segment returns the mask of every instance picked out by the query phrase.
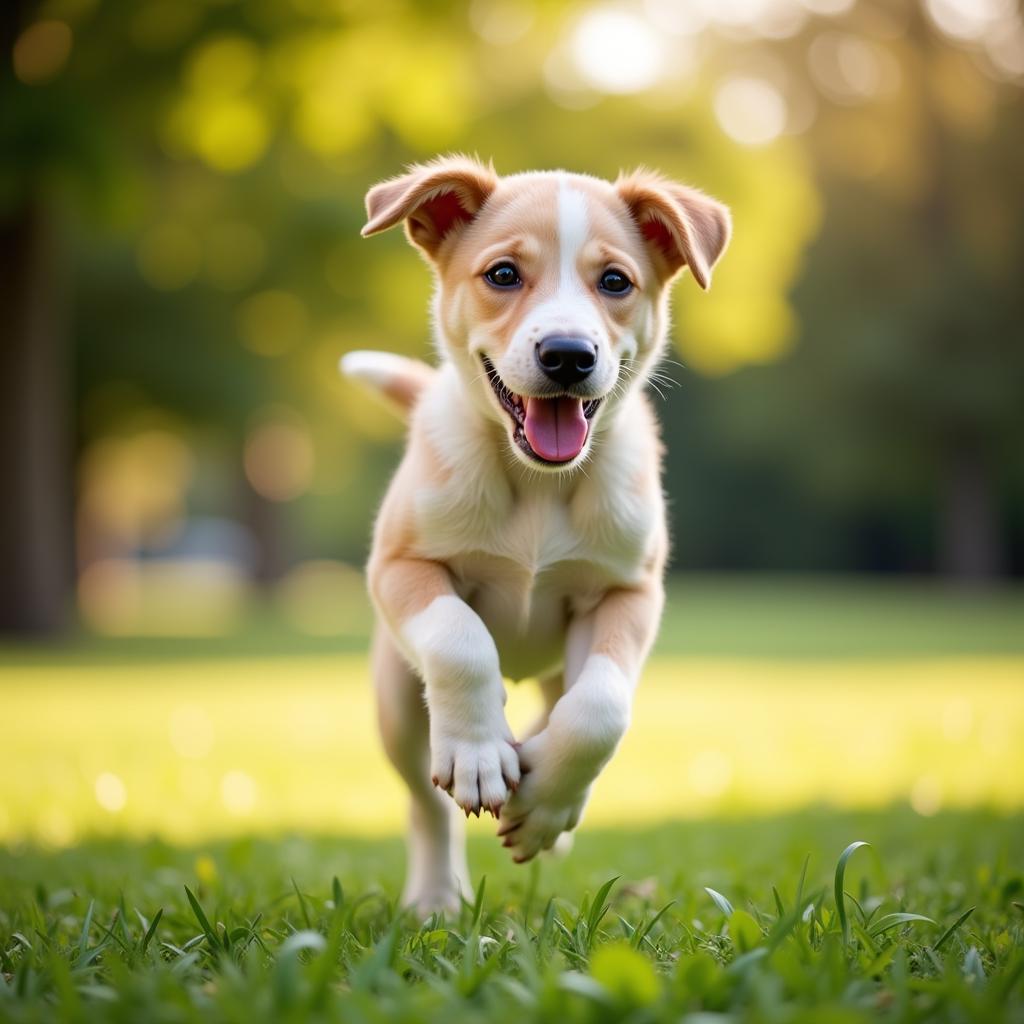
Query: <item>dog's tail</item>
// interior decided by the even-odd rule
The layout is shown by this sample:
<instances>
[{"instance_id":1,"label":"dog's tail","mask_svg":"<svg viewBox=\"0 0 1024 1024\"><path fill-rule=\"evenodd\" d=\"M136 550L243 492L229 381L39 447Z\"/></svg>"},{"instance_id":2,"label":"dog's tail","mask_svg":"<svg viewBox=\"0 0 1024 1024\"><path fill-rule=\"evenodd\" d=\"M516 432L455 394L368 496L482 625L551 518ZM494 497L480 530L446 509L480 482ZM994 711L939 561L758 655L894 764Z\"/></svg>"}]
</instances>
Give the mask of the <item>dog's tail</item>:
<instances>
[{"instance_id":1,"label":"dog's tail","mask_svg":"<svg viewBox=\"0 0 1024 1024\"><path fill-rule=\"evenodd\" d=\"M340 361L340 369L345 375L363 382L384 396L403 417L407 417L423 392L433 379L437 371L424 362L387 352L359 350L346 353Z\"/></svg>"}]
</instances>

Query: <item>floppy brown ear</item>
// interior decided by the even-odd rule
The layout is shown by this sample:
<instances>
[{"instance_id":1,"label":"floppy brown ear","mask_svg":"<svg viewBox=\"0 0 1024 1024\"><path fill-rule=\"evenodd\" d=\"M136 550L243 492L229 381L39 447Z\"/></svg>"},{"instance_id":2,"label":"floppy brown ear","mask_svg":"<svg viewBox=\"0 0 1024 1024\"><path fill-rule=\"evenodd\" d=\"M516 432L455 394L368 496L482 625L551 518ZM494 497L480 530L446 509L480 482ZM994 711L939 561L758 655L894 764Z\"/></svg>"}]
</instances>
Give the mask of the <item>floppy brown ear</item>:
<instances>
[{"instance_id":1,"label":"floppy brown ear","mask_svg":"<svg viewBox=\"0 0 1024 1024\"><path fill-rule=\"evenodd\" d=\"M408 238L429 255L434 256L444 239L473 219L498 183L494 169L467 157L453 156L441 158L424 165L413 165L405 175L379 183L370 190L365 198L368 220L361 233L363 237L385 230L405 220Z\"/></svg>"},{"instance_id":2,"label":"floppy brown ear","mask_svg":"<svg viewBox=\"0 0 1024 1024\"><path fill-rule=\"evenodd\" d=\"M616 188L646 240L657 271L666 281L687 265L700 287L706 290L710 285L712 268L726 248L731 234L731 219L727 207L696 189L668 181L653 173L641 170L618 178Z\"/></svg>"}]
</instances>

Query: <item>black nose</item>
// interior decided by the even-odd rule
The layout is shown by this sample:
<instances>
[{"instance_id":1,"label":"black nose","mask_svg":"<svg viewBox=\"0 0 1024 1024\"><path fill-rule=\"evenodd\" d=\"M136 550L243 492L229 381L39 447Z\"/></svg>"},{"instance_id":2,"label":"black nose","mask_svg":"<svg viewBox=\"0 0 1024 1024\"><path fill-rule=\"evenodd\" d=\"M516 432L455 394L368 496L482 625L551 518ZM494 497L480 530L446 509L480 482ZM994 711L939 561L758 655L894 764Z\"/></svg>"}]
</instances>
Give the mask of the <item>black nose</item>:
<instances>
[{"instance_id":1,"label":"black nose","mask_svg":"<svg viewBox=\"0 0 1024 1024\"><path fill-rule=\"evenodd\" d=\"M593 343L584 338L554 335L545 338L539 342L536 351L536 358L541 368L550 379L566 388L584 379L593 371L597 361L597 349Z\"/></svg>"}]
</instances>

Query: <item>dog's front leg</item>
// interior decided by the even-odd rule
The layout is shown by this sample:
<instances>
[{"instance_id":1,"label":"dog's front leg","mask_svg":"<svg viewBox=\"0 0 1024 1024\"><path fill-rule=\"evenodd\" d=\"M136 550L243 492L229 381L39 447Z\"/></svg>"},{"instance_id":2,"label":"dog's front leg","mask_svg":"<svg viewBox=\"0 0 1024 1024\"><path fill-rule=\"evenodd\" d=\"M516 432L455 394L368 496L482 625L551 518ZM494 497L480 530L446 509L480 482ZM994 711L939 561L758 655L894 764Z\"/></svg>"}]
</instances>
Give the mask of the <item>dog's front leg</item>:
<instances>
[{"instance_id":1,"label":"dog's front leg","mask_svg":"<svg viewBox=\"0 0 1024 1024\"><path fill-rule=\"evenodd\" d=\"M450 793L467 814L487 809L496 816L520 781L519 760L504 712L505 693L496 646L481 618L454 591L449 574L441 564L420 559L396 558L370 565L370 589L397 642L423 680L430 722L431 774L434 784Z\"/></svg>"},{"instance_id":2,"label":"dog's front leg","mask_svg":"<svg viewBox=\"0 0 1024 1024\"><path fill-rule=\"evenodd\" d=\"M504 809L499 833L517 862L528 860L541 850L551 848L560 833L577 826L592 784L614 752L629 723L633 696L642 666L657 629L663 602L661 581L653 579L640 588L610 591L591 614L573 622L569 633L566 662L566 691L552 709L546 728L521 745L520 762L524 775L521 787Z\"/></svg>"}]
</instances>

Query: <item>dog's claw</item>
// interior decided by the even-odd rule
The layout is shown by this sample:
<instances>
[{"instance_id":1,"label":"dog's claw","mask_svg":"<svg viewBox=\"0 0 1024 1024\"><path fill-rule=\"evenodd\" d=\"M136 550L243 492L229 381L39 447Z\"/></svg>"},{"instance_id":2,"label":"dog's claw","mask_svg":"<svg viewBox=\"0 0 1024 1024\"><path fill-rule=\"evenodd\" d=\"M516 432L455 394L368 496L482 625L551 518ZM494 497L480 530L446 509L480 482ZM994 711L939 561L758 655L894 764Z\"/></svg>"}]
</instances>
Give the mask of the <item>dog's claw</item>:
<instances>
[{"instance_id":1,"label":"dog's claw","mask_svg":"<svg viewBox=\"0 0 1024 1024\"><path fill-rule=\"evenodd\" d=\"M446 782L442 782L440 776L435 774L431 778L432 783L434 786L451 795L454 787L454 777Z\"/></svg>"}]
</instances>

